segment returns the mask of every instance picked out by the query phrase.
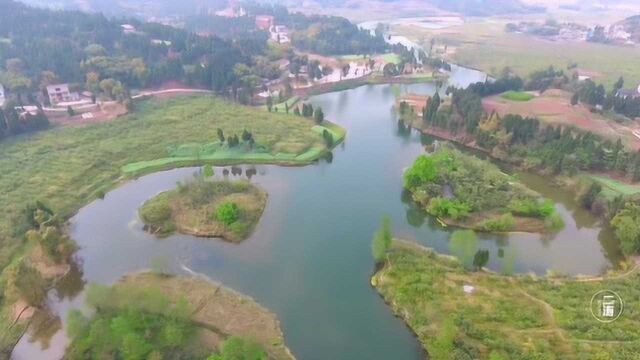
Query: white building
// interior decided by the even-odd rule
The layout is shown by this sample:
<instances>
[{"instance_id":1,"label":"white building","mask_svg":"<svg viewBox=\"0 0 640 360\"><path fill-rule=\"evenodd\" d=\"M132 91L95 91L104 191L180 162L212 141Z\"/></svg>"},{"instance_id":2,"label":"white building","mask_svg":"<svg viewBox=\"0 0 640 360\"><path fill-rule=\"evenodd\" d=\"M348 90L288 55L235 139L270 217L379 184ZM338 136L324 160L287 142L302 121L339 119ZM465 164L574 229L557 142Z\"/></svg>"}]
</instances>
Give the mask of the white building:
<instances>
[{"instance_id":1,"label":"white building","mask_svg":"<svg viewBox=\"0 0 640 360\"><path fill-rule=\"evenodd\" d=\"M122 24L121 27L124 33L127 34L131 34L136 32L136 27L130 24Z\"/></svg>"},{"instance_id":2,"label":"white building","mask_svg":"<svg viewBox=\"0 0 640 360\"><path fill-rule=\"evenodd\" d=\"M3 106L6 99L5 91L3 86L4 85L0 84L0 107Z\"/></svg>"},{"instance_id":3,"label":"white building","mask_svg":"<svg viewBox=\"0 0 640 360\"><path fill-rule=\"evenodd\" d=\"M70 92L68 84L58 84L56 85L51 85L46 88L49 98L51 105L56 105L60 103L78 101L79 99L79 94Z\"/></svg>"}]
</instances>

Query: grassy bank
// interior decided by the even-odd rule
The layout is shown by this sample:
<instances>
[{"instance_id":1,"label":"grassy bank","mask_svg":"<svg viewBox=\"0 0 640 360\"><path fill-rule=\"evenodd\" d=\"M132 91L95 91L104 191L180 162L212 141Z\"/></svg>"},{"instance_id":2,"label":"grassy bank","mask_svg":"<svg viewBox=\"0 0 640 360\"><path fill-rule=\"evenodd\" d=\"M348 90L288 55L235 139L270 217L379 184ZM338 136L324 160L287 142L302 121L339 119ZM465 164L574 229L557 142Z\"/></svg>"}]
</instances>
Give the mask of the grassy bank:
<instances>
[{"instance_id":1,"label":"grassy bank","mask_svg":"<svg viewBox=\"0 0 640 360\"><path fill-rule=\"evenodd\" d=\"M640 291L634 284L640 281L640 276L636 270L620 276L613 276L603 279L538 278L528 275L510 277L483 272L469 272L455 259L438 255L431 250L406 242L394 242L384 265L372 278L372 283L396 313L405 320L434 360L447 360L452 358L505 359L634 359L640 350L640 315L632 309L626 310L618 320L605 325L593 318L589 308L592 296L602 289L614 290L629 302L640 296ZM464 293L464 286L473 286L471 293Z\"/></svg>"},{"instance_id":2,"label":"grassy bank","mask_svg":"<svg viewBox=\"0 0 640 360\"><path fill-rule=\"evenodd\" d=\"M211 282L191 278L156 275L149 273L129 274L113 287L91 285L87 292L87 303L96 310L91 319L86 318L76 310L69 315L68 332L72 340L65 357L71 359L100 358L156 359L160 358L183 359L204 359L215 353L224 355L213 359L264 359L268 358L294 359L284 343L284 339L277 317L249 298Z\"/></svg>"},{"instance_id":3,"label":"grassy bank","mask_svg":"<svg viewBox=\"0 0 640 360\"><path fill-rule=\"evenodd\" d=\"M178 184L177 189L162 193L144 203L139 212L141 218L145 224L148 231L161 236L166 236L176 232L202 237L220 237L228 241L237 242L245 239L250 235L258 222L266 205L267 194L256 187L246 182L214 182L198 177L191 181Z\"/></svg>"},{"instance_id":4,"label":"grassy bank","mask_svg":"<svg viewBox=\"0 0 640 360\"><path fill-rule=\"evenodd\" d=\"M233 154L227 157L215 158L205 161L196 157L163 162L144 168L144 172L181 166L200 165L209 161L217 164L254 162L258 163L307 164L321 155L326 148L324 139L313 130L315 123L311 120L284 114L277 114L232 104L207 96L183 96L165 100L147 100L136 103L137 112L113 121L78 127L59 128L0 141L0 168L2 172L0 179L0 205L5 213L0 219L0 266L3 270L0 283L4 283L5 275L4 271L10 263L18 260L25 249L24 233L30 228L30 220L24 216L25 206L38 200L42 201L63 219L67 219L87 203L102 196L121 182L126 181L122 169L128 164L153 161L166 158L171 151L179 151L184 144L208 144L218 140L217 129L223 129L226 137L234 135L240 136L245 129L251 132L257 149L266 149L266 156L249 159ZM15 315L4 297L0 296L1 307L0 316L0 348L9 350L22 330L20 325L7 330ZM288 154L289 158L307 154L303 159L281 159L278 154Z\"/></svg>"}]
</instances>

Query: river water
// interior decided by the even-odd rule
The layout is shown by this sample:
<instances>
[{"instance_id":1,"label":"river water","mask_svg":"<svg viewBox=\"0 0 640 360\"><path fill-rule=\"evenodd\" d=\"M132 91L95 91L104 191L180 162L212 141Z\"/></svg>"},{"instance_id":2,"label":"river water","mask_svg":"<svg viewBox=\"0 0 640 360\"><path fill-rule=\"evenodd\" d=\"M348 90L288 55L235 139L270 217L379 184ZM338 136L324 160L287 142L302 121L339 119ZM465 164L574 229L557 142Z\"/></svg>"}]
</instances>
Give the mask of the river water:
<instances>
[{"instance_id":1,"label":"river water","mask_svg":"<svg viewBox=\"0 0 640 360\"><path fill-rule=\"evenodd\" d=\"M246 169L257 172L250 180L269 192L269 200L263 216L252 237L237 246L214 239L202 239L180 235L161 240L144 232L137 216L137 209L146 200L201 171L196 168L178 169L149 175L123 185L82 209L70 222L71 237L78 243L79 272L70 286L76 291L52 291L49 297L51 312L63 319L67 310L82 305L82 282L112 283L128 272L148 268L153 259L167 259L178 274L186 267L251 296L278 315L289 347L298 359L416 359L424 357L418 342L402 321L396 318L368 282L374 268L370 248L371 238L384 216L390 216L395 236L421 243L447 254L450 229L442 229L408 201L402 190L402 173L424 149L424 144L433 140L413 132L399 131L393 106L397 92L432 94L436 89L430 84L410 85L375 85L312 97L311 103L322 107L327 117L348 130L347 141L335 149L332 163L324 161L305 167L252 166L239 168L246 179ZM611 266L618 256L617 246L608 232L602 230L596 220L577 206L571 196L537 176L521 174L522 181L556 201L556 207L565 220L566 228L556 236L522 235L505 236L481 235L480 246L491 252L490 268L499 270L504 263L497 252L509 254L514 271L544 273L550 269L569 274L597 274ZM62 330L46 332L54 337L25 335L14 351L14 359L54 359L62 357L66 340ZM460 86L485 79L485 74L455 66L450 83ZM215 168L216 176L223 177L223 168Z\"/></svg>"}]
</instances>

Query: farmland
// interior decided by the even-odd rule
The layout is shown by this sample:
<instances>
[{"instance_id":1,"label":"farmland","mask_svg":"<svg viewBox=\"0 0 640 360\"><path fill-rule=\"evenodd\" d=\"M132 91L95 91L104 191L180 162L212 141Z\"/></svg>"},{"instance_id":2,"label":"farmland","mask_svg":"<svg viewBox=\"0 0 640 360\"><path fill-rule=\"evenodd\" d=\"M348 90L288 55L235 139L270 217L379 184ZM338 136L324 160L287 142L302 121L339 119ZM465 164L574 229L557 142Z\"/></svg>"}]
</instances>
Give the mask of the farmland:
<instances>
[{"instance_id":1,"label":"farmland","mask_svg":"<svg viewBox=\"0 0 640 360\"><path fill-rule=\"evenodd\" d=\"M503 68L508 67L517 75L524 77L535 71L547 68L551 65L560 69L566 69L571 64L575 64L579 70L595 75L593 80L610 88L620 76L624 77L628 86L640 83L640 74L637 70L637 64L640 57L640 49L574 41L549 41L521 34L505 33L504 28L507 22L500 19L488 19L468 22L460 26L455 26L442 29L427 29L423 27L400 25L393 27L393 32L404 35L428 48L431 38L436 38L435 50L441 53L446 53L446 57L456 63L485 71L493 75L498 75Z\"/></svg>"},{"instance_id":2,"label":"farmland","mask_svg":"<svg viewBox=\"0 0 640 360\"><path fill-rule=\"evenodd\" d=\"M496 112L502 116L509 114L516 114L527 117L535 117L547 124L572 126L593 132L615 142L619 137L629 148L640 149L640 139L633 134L634 126L626 123L619 123L605 115L592 112L587 106L581 104L572 106L570 102L571 94L561 90L553 89L546 92L526 102L509 99L502 95L497 95L483 99L483 108L489 113Z\"/></svg>"}]
</instances>

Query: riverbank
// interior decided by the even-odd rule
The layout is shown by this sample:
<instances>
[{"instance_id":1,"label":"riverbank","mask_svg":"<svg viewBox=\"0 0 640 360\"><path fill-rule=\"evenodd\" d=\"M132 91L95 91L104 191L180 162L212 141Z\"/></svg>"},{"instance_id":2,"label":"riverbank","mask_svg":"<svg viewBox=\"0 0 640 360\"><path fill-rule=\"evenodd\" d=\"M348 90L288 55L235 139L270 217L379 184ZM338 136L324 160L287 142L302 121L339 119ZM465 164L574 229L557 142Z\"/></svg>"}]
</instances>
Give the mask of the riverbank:
<instances>
[{"instance_id":1,"label":"riverbank","mask_svg":"<svg viewBox=\"0 0 640 360\"><path fill-rule=\"evenodd\" d=\"M226 102L214 97L198 95L194 96L179 96L164 100L151 99L137 102L135 112L109 122L92 124L80 127L58 127L48 131L14 137L0 142L2 176L0 180L0 205L6 211L0 222L0 268L7 270L9 264L29 255L23 239L25 232L32 226L24 216L24 208L37 200L51 208L64 222L85 205L104 196L107 192L131 178L123 175L122 168L127 164L165 158L169 151L190 151L190 144L207 144L218 137L217 128L222 128L226 136L241 136L244 130L250 131L256 144L271 151L271 158L213 158L206 161L195 157L145 168L147 172L190 165L241 163L265 163L301 165L313 162L327 151L325 140L313 128L317 125L311 120L284 114L274 114ZM27 324L23 323L13 326L13 304L7 303L7 297L2 296L0 316L0 349L8 354ZM338 126L327 122L325 127L342 136L336 142L342 141L346 132ZM303 159L280 159L279 154L309 155ZM7 272L3 271L0 280L6 281ZM307 153L311 149L317 149L312 153Z\"/></svg>"},{"instance_id":2,"label":"riverbank","mask_svg":"<svg viewBox=\"0 0 640 360\"><path fill-rule=\"evenodd\" d=\"M86 358L90 353L92 358L108 354L129 354L133 352L153 358L152 353L160 353L165 356L180 358L203 358L222 351L228 341L240 340L249 344L257 344L251 350L273 359L295 359L284 342L284 337L277 316L258 304L253 299L206 279L172 276L144 272L127 274L111 288L91 284L87 293L87 304L96 310L89 319L78 312L72 312L69 316L69 332L73 340L64 355L71 359ZM88 335L102 329L103 338ZM237 356L249 349L243 349ZM146 335L139 338L141 332ZM109 337L109 332L116 334Z\"/></svg>"},{"instance_id":3,"label":"riverbank","mask_svg":"<svg viewBox=\"0 0 640 360\"><path fill-rule=\"evenodd\" d=\"M587 281L579 279L558 277L537 277L533 275L506 276L485 272L468 272L455 258L439 255L432 250L410 242L394 241L385 263L372 277L371 282L395 313L407 323L434 360L450 359L451 353L458 353L481 359L525 359L539 357L582 359L589 358L595 354L606 356L638 353L640 346L636 340L639 336L640 314L626 312L615 322L607 324L596 321L589 310L589 301L599 290L606 289L614 291L627 301L639 297L640 291L632 285L640 279L640 275L633 270L622 277L613 274Z\"/></svg>"},{"instance_id":4,"label":"riverbank","mask_svg":"<svg viewBox=\"0 0 640 360\"><path fill-rule=\"evenodd\" d=\"M169 236L175 232L200 237L218 237L231 242L239 242L247 238L253 231L261 216L267 201L267 194L255 186L247 182L214 182L198 177L188 182L178 184L177 189L162 193L144 203L140 209L139 214L145 225L146 230L158 236Z\"/></svg>"}]
</instances>

